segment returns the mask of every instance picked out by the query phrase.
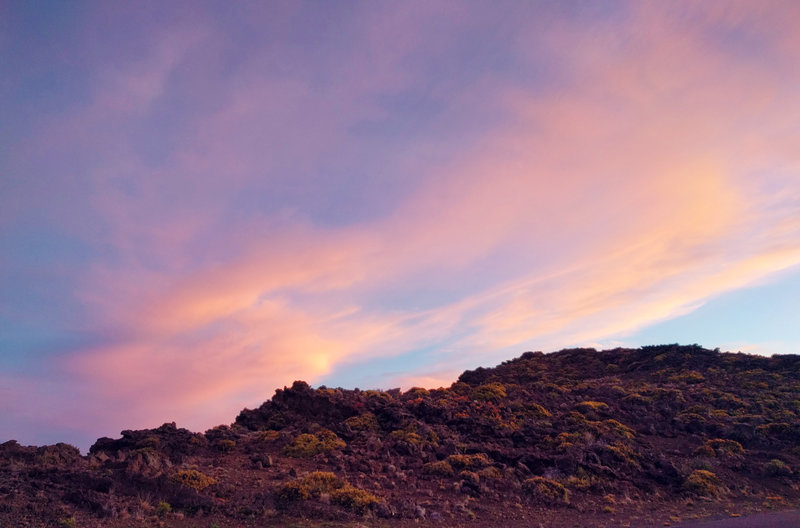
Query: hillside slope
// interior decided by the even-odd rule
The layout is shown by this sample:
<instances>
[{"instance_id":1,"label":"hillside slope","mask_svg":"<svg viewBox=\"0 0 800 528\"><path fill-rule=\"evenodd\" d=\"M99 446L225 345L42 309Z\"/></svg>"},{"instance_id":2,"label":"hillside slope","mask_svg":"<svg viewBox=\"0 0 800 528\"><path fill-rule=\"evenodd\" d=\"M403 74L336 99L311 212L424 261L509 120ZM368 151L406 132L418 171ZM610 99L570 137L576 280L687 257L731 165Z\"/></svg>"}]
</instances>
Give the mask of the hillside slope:
<instances>
[{"instance_id":1,"label":"hillside slope","mask_svg":"<svg viewBox=\"0 0 800 528\"><path fill-rule=\"evenodd\" d=\"M528 353L493 368L465 371L449 389L370 391L317 388L298 381L256 409L242 411L233 423L198 434L167 424L152 430L123 431L120 439L100 438L84 458L71 446L22 447L13 441L0 445L0 526L140 526L152 523L169 526L266 526L319 521L347 524L365 520L386 525L424 523L479 526L514 525L546 520L549 526L572 526L589 516L595 526L641 525L723 512L735 513L796 506L800 497L800 355L765 357L709 351L698 346L665 345L632 349L571 349L550 354Z\"/></svg>"}]
</instances>

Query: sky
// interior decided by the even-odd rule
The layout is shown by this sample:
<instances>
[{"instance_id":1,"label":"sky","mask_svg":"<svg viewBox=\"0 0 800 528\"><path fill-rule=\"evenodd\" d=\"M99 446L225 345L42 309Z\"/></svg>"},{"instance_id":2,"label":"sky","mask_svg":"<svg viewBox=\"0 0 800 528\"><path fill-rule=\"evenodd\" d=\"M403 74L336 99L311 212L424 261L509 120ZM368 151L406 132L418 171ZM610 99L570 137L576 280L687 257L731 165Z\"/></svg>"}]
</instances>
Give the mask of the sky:
<instances>
[{"instance_id":1,"label":"sky","mask_svg":"<svg viewBox=\"0 0 800 528\"><path fill-rule=\"evenodd\" d=\"M66 441L85 449L98 437L169 422L198 431L232 421L241 408L256 406L298 378L315 385L372 388L448 386L463 369L495 365L529 350L681 343L762 354L800 351L800 31L800 3L793 1L509 1L79 2L2 0L0 4L0 439L36 444Z\"/></svg>"}]
</instances>

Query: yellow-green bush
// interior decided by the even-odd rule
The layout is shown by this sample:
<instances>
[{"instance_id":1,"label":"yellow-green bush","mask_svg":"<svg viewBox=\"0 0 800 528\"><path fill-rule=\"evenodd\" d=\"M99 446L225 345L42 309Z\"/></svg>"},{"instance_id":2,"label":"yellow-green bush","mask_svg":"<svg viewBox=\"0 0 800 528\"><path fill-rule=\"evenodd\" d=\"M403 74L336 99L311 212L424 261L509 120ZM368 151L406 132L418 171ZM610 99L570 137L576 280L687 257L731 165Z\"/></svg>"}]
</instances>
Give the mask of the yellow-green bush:
<instances>
[{"instance_id":1,"label":"yellow-green bush","mask_svg":"<svg viewBox=\"0 0 800 528\"><path fill-rule=\"evenodd\" d=\"M307 500L314 498L318 498L323 494L328 494L332 503L338 505L355 512L362 513L372 506L380 502L379 498L369 492L356 488L331 472L315 471L303 477L286 483L278 487L276 492L279 503Z\"/></svg>"},{"instance_id":2,"label":"yellow-green bush","mask_svg":"<svg viewBox=\"0 0 800 528\"><path fill-rule=\"evenodd\" d=\"M608 464L624 464L636 468L640 466L638 459L640 455L629 446L620 442L616 442L612 444L598 446L597 451L603 461Z\"/></svg>"},{"instance_id":3,"label":"yellow-green bush","mask_svg":"<svg viewBox=\"0 0 800 528\"><path fill-rule=\"evenodd\" d=\"M418 387L413 387L404 393L403 396L404 399L410 399L426 397L431 393L426 389Z\"/></svg>"},{"instance_id":4,"label":"yellow-green bush","mask_svg":"<svg viewBox=\"0 0 800 528\"><path fill-rule=\"evenodd\" d=\"M719 456L730 456L742 454L744 453L744 448L739 442L728 439L715 439L709 439L694 453L699 455L712 457Z\"/></svg>"},{"instance_id":5,"label":"yellow-green bush","mask_svg":"<svg viewBox=\"0 0 800 528\"><path fill-rule=\"evenodd\" d=\"M591 412L598 413L602 413L608 411L609 407L605 402L593 401L584 401L576 404L576 408L580 413L586 414Z\"/></svg>"},{"instance_id":6,"label":"yellow-green bush","mask_svg":"<svg viewBox=\"0 0 800 528\"><path fill-rule=\"evenodd\" d=\"M501 471L497 467L492 466L481 469L477 472L479 476L483 479L499 479L503 476Z\"/></svg>"},{"instance_id":7,"label":"yellow-green bush","mask_svg":"<svg viewBox=\"0 0 800 528\"><path fill-rule=\"evenodd\" d=\"M422 469L424 473L433 475L444 476L453 476L454 472L453 468L449 462L445 460L441 460L443 461L432 462L424 464Z\"/></svg>"},{"instance_id":8,"label":"yellow-green bush","mask_svg":"<svg viewBox=\"0 0 800 528\"><path fill-rule=\"evenodd\" d=\"M721 482L718 476L712 472L707 470L699 469L692 472L686 479L683 484L684 489L692 493L703 496L717 496L722 492Z\"/></svg>"},{"instance_id":9,"label":"yellow-green bush","mask_svg":"<svg viewBox=\"0 0 800 528\"><path fill-rule=\"evenodd\" d=\"M346 509L362 514L381 501L378 497L364 490L346 484L346 485L332 492L330 496L331 503L338 505Z\"/></svg>"},{"instance_id":10,"label":"yellow-green bush","mask_svg":"<svg viewBox=\"0 0 800 528\"><path fill-rule=\"evenodd\" d=\"M389 437L397 441L416 446L438 446L439 438L435 431L430 430L425 433L420 433L415 425L412 424L404 428L393 431L389 434Z\"/></svg>"},{"instance_id":11,"label":"yellow-green bush","mask_svg":"<svg viewBox=\"0 0 800 528\"><path fill-rule=\"evenodd\" d=\"M183 469L185 470L180 470L170 476L170 480L183 486L191 488L197 491L201 491L217 482L214 478L193 469Z\"/></svg>"},{"instance_id":12,"label":"yellow-green bush","mask_svg":"<svg viewBox=\"0 0 800 528\"><path fill-rule=\"evenodd\" d=\"M283 452L286 456L297 458L307 458L322 453L328 452L345 447L346 443L342 440L334 433L327 429L321 429L313 434L304 433L299 435L290 443L284 447Z\"/></svg>"},{"instance_id":13,"label":"yellow-green bush","mask_svg":"<svg viewBox=\"0 0 800 528\"><path fill-rule=\"evenodd\" d=\"M379 428L378 422L374 414L370 413L365 413L361 415L351 417L345 420L345 422L353 431L369 431L376 432Z\"/></svg>"},{"instance_id":14,"label":"yellow-green bush","mask_svg":"<svg viewBox=\"0 0 800 528\"><path fill-rule=\"evenodd\" d=\"M793 473L791 469L787 464L782 461L778 459L773 459L764 466L764 471L767 475L772 476L788 476Z\"/></svg>"},{"instance_id":15,"label":"yellow-green bush","mask_svg":"<svg viewBox=\"0 0 800 528\"><path fill-rule=\"evenodd\" d=\"M496 382L485 384L478 387L472 392L473 399L484 401L499 401L507 396L506 388L503 384Z\"/></svg>"},{"instance_id":16,"label":"yellow-green bush","mask_svg":"<svg viewBox=\"0 0 800 528\"><path fill-rule=\"evenodd\" d=\"M163 516L172 512L172 508L170 504L165 501L161 501L157 506L155 512L159 517L163 517Z\"/></svg>"},{"instance_id":17,"label":"yellow-green bush","mask_svg":"<svg viewBox=\"0 0 800 528\"><path fill-rule=\"evenodd\" d=\"M563 485L551 479L543 477L534 477L525 480L523 483L523 491L536 500L549 505L569 504L569 492Z\"/></svg>"},{"instance_id":18,"label":"yellow-green bush","mask_svg":"<svg viewBox=\"0 0 800 528\"><path fill-rule=\"evenodd\" d=\"M321 493L329 493L344 486L346 482L340 479L334 473L319 471L315 471L303 477L286 483L279 487L277 491L278 498L283 501L306 500L319 497Z\"/></svg>"},{"instance_id":19,"label":"yellow-green bush","mask_svg":"<svg viewBox=\"0 0 800 528\"><path fill-rule=\"evenodd\" d=\"M368 399L387 402L393 399L392 395L384 391L370 390L364 391L364 393Z\"/></svg>"},{"instance_id":20,"label":"yellow-green bush","mask_svg":"<svg viewBox=\"0 0 800 528\"><path fill-rule=\"evenodd\" d=\"M616 420L612 419L609 419L602 422L600 429L604 431L604 432L608 432L616 436L627 439L632 439L634 436L634 431L630 428Z\"/></svg>"},{"instance_id":21,"label":"yellow-green bush","mask_svg":"<svg viewBox=\"0 0 800 528\"><path fill-rule=\"evenodd\" d=\"M452 467L458 469L479 469L490 465L490 461L486 455L482 453L467 455L450 455L447 460Z\"/></svg>"},{"instance_id":22,"label":"yellow-green bush","mask_svg":"<svg viewBox=\"0 0 800 528\"><path fill-rule=\"evenodd\" d=\"M279 439L281 435L278 431L272 430L266 430L262 431L259 431L256 436L257 440L263 442L273 442Z\"/></svg>"}]
</instances>

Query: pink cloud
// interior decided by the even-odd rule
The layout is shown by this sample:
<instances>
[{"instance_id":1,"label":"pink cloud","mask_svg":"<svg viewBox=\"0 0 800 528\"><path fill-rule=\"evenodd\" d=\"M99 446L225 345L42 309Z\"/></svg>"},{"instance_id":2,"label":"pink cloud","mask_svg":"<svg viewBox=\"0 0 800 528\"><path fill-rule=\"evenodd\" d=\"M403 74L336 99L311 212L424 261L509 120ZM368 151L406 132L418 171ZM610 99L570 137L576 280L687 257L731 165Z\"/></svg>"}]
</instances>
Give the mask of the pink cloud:
<instances>
[{"instance_id":1,"label":"pink cloud","mask_svg":"<svg viewBox=\"0 0 800 528\"><path fill-rule=\"evenodd\" d=\"M347 57L324 91L302 77L274 78L253 65L270 56L265 50L226 89L218 108L194 116L194 131L183 137L165 166L150 168L123 141L113 142L112 157L92 174L96 184L92 202L108 225L103 240L119 252L119 259L97 263L86 276L80 296L108 341L67 358L62 366L88 383L98 420L121 427L175 419L199 429L230 418L243 404L254 405L294 379L318 380L336 367L451 342L432 353L438 374L426 377L410 366L401 383L444 384L451 373L530 348L549 348L616 339L641 327L690 311L710 298L800 265L799 144L787 132L800 116L793 91L798 76L709 44L707 26L688 24L651 2L633 10L629 24L578 32L567 23L542 37L570 74L556 93L491 74L455 94L434 125L445 129L481 101L501 114L460 143L457 154L435 142L401 146L421 158L402 167L419 169L383 215L327 226L297 204L248 213L227 222L221 220L232 197L256 184L276 193L325 187L327 163L354 141L346 132L359 121L386 113L375 101L384 91L401 90L413 79L400 60L438 38L388 42L380 37L394 26L380 11L354 40L368 44L366 56ZM144 111L159 97L182 60L209 37L202 33L167 41L167 49L103 79L112 93L53 135L65 142L76 122L103 132L129 112ZM778 60L800 59L797 49L784 44L795 37L781 31L768 37L770 48ZM383 300L398 291L432 293L420 306ZM711 23L735 26L750 18L711 10L706 15ZM533 46L522 31L514 52L524 58ZM131 189L115 186L114 175L130 182ZM410 26L418 23L417 12L406 12ZM281 172L296 162L297 174Z\"/></svg>"}]
</instances>

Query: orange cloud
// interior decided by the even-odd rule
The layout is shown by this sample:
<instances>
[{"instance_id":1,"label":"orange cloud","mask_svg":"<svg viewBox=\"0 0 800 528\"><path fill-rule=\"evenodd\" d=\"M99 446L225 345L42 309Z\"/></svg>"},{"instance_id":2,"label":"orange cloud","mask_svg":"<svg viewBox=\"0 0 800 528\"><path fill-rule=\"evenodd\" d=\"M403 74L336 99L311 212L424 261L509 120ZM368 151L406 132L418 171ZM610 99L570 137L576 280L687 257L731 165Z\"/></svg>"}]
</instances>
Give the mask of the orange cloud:
<instances>
[{"instance_id":1,"label":"orange cloud","mask_svg":"<svg viewBox=\"0 0 800 528\"><path fill-rule=\"evenodd\" d=\"M545 92L500 79L478 84L463 102L488 97L505 113L474 145L448 160L429 164L421 184L379 219L325 228L297 213L265 220L235 244L216 241L231 254L197 266L169 260L171 243L181 244L203 222L180 224L161 246L169 266L155 271L137 263L119 269L96 269L87 298L119 339L70 358L67 366L90 382L99 396L117 398L117 408L135 400L140 423L153 416L178 417L197 429L225 419L245 403L253 405L296 378L316 381L335 367L450 342L431 354L440 375L426 378L411 366L402 383L444 385L450 373L529 348L549 348L616 339L643 326L690 311L712 297L800 265L799 144L784 134L800 116L795 94L785 89L800 79L708 44L705 28L682 25L651 2L635 10L627 26L602 28L585 34L562 28L547 39L573 76L556 92ZM246 89L235 107L210 118L232 129L257 100L248 100ZM774 38L774 52L800 60L798 49L783 46L785 36ZM384 299L405 293L429 297L418 305ZM189 149L187 158L193 168L216 161ZM219 159L236 159L236 145L225 143ZM468 109L455 105L440 118L445 122ZM162 228L157 224L138 226L149 238ZM723 15L711 9L707 16L716 21ZM521 36L518 53L528 52Z\"/></svg>"}]
</instances>

